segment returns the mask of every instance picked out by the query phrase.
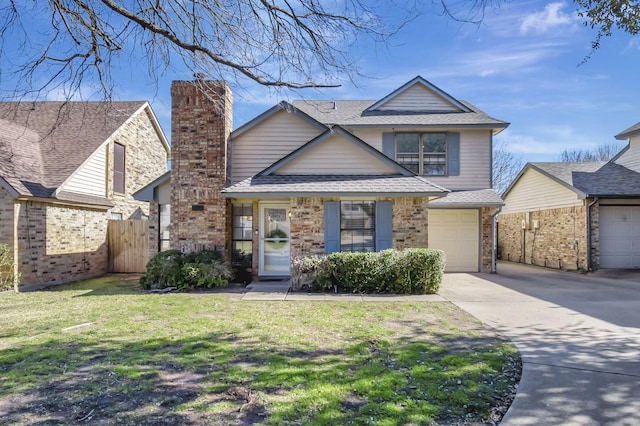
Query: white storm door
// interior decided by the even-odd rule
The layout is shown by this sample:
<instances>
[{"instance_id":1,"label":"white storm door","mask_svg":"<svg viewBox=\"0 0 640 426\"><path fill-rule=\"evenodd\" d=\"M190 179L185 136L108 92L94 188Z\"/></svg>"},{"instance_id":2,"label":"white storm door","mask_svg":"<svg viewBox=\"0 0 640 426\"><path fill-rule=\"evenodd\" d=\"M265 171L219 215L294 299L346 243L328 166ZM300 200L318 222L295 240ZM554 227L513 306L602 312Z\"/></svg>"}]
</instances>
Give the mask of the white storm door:
<instances>
[{"instance_id":1,"label":"white storm door","mask_svg":"<svg viewBox=\"0 0 640 426\"><path fill-rule=\"evenodd\" d=\"M260 239L259 272L259 276L290 276L290 221L289 219L290 203L260 203L260 225L259 229Z\"/></svg>"}]
</instances>

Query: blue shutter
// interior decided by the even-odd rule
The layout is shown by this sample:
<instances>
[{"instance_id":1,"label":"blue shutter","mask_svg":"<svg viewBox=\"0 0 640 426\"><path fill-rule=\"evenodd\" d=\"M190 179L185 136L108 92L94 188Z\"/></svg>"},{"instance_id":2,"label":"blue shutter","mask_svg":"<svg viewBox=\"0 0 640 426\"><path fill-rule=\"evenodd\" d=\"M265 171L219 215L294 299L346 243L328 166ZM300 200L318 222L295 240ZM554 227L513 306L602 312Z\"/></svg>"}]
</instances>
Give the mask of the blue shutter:
<instances>
[{"instance_id":1,"label":"blue shutter","mask_svg":"<svg viewBox=\"0 0 640 426\"><path fill-rule=\"evenodd\" d=\"M447 134L447 174L450 176L456 176L460 175L460 133L452 132Z\"/></svg>"},{"instance_id":2,"label":"blue shutter","mask_svg":"<svg viewBox=\"0 0 640 426\"><path fill-rule=\"evenodd\" d=\"M376 251L378 251L393 248L392 237L392 201L380 201L376 203L376 227L375 231L376 239Z\"/></svg>"},{"instance_id":3,"label":"blue shutter","mask_svg":"<svg viewBox=\"0 0 640 426\"><path fill-rule=\"evenodd\" d=\"M340 252L340 202L332 201L324 203L324 213L325 227L324 231L325 249L325 253Z\"/></svg>"},{"instance_id":4,"label":"blue shutter","mask_svg":"<svg viewBox=\"0 0 640 426\"><path fill-rule=\"evenodd\" d=\"M395 160L395 147L394 143L395 139L395 133L383 133L382 138L382 152L388 157Z\"/></svg>"}]
</instances>

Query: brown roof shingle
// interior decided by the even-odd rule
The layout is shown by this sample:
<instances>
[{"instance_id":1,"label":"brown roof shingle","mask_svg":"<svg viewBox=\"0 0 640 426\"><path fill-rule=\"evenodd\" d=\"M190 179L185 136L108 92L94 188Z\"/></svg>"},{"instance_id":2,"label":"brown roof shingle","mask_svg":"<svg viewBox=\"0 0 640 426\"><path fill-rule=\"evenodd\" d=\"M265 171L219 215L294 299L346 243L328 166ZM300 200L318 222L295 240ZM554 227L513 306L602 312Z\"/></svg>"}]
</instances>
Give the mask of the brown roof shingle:
<instances>
[{"instance_id":1,"label":"brown roof shingle","mask_svg":"<svg viewBox=\"0 0 640 426\"><path fill-rule=\"evenodd\" d=\"M114 102L57 102L0 102L0 176L21 195L40 197L51 197L58 187L130 117L146 103L142 101Z\"/></svg>"}]
</instances>

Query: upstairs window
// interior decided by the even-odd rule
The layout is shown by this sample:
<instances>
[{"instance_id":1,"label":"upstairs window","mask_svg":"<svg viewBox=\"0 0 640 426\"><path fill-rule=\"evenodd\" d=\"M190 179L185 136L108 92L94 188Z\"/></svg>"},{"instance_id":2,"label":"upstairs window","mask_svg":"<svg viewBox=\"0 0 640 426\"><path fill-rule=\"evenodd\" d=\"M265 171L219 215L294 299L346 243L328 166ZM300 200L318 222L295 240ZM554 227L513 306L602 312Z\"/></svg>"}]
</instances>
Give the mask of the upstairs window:
<instances>
[{"instance_id":1,"label":"upstairs window","mask_svg":"<svg viewBox=\"0 0 640 426\"><path fill-rule=\"evenodd\" d=\"M447 175L447 142L445 133L400 133L395 135L396 161L401 165L417 174L424 175Z\"/></svg>"},{"instance_id":2,"label":"upstairs window","mask_svg":"<svg viewBox=\"0 0 640 426\"><path fill-rule=\"evenodd\" d=\"M115 143L114 146L114 156L113 179L113 188L114 192L119 193L125 193L125 146Z\"/></svg>"}]
</instances>

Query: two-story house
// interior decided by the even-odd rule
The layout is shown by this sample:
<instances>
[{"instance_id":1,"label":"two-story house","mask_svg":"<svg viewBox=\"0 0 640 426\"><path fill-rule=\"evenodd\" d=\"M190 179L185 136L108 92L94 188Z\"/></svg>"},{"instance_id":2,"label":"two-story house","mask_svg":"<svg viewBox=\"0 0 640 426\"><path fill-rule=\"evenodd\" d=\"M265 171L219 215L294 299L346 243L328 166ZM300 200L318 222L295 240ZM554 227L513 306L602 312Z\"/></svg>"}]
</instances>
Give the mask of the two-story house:
<instances>
[{"instance_id":1,"label":"two-story house","mask_svg":"<svg viewBox=\"0 0 640 426\"><path fill-rule=\"evenodd\" d=\"M13 254L14 275L19 275L22 288L77 280L106 273L108 264L107 223L109 219L142 219L149 215L148 203L134 200L132 194L153 179L165 172L170 148L148 102L0 102L0 242L10 247Z\"/></svg>"},{"instance_id":2,"label":"two-story house","mask_svg":"<svg viewBox=\"0 0 640 426\"><path fill-rule=\"evenodd\" d=\"M167 211L167 201L171 206L171 247L185 250L212 246L233 253L252 254L255 275L262 277L289 275L291 259L296 256L314 255L339 251L377 251L389 248L430 247L445 250L447 271L494 271L493 220L503 202L491 188L492 137L507 127L508 123L493 118L466 102L458 100L421 77L416 77L380 100L298 101L278 104L231 132L231 92L222 82L174 82L172 86L172 172L139 193L140 199L159 201L161 211ZM157 247L168 230L165 226L151 246ZM151 220L160 224L160 217Z\"/></svg>"}]
</instances>

